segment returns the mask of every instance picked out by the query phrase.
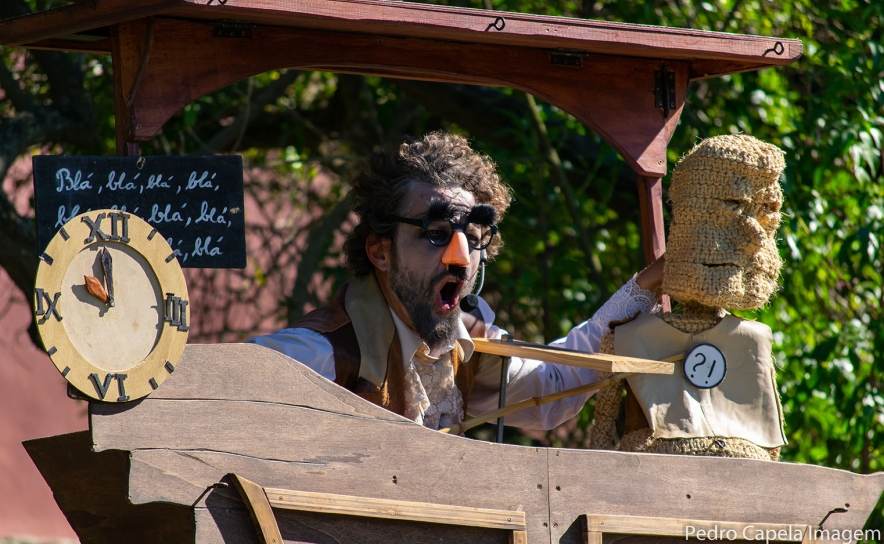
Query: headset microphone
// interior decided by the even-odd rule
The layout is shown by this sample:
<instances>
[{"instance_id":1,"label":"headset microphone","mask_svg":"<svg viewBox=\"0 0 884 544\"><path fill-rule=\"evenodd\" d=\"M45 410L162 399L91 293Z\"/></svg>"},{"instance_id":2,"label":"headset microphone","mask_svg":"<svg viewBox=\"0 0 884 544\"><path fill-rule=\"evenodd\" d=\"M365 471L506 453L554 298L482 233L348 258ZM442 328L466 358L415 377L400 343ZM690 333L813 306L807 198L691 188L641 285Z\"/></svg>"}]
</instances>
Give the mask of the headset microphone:
<instances>
[{"instance_id":1,"label":"headset microphone","mask_svg":"<svg viewBox=\"0 0 884 544\"><path fill-rule=\"evenodd\" d=\"M459 306L462 311L470 313L477 308L479 304L479 297L477 296L481 291L484 285L485 269L485 263L487 260L487 252L483 249L480 254L481 272L479 286L475 294L471 293L461 299Z\"/></svg>"}]
</instances>

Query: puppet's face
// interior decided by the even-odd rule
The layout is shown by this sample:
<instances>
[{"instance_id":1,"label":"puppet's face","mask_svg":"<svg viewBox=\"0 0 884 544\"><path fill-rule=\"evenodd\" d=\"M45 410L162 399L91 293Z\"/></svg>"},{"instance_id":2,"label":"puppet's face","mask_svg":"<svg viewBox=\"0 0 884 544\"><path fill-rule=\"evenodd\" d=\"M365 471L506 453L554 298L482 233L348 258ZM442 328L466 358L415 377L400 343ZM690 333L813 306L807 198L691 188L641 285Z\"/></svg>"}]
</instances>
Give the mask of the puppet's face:
<instances>
[{"instance_id":1,"label":"puppet's face","mask_svg":"<svg viewBox=\"0 0 884 544\"><path fill-rule=\"evenodd\" d=\"M702 142L680 161L674 172L670 192L672 204L672 219L667 244L663 291L681 303L696 303L715 308L734 309L755 309L763 306L774 292L782 261L776 247L776 230L779 224L782 195L778 180L785 165L782 150L746 135L717 136Z\"/></svg>"}]
</instances>

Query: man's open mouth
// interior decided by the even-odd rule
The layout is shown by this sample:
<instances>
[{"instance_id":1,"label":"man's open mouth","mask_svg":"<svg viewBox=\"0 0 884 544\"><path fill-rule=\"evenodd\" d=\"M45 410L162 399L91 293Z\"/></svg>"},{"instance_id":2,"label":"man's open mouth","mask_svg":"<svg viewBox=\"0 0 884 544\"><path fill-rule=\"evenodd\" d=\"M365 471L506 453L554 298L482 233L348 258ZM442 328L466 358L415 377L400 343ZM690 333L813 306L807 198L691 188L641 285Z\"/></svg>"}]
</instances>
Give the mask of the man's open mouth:
<instances>
[{"instance_id":1,"label":"man's open mouth","mask_svg":"<svg viewBox=\"0 0 884 544\"><path fill-rule=\"evenodd\" d=\"M460 291L465 283L449 276L440 286L436 291L439 308L444 312L449 312L458 307Z\"/></svg>"}]
</instances>

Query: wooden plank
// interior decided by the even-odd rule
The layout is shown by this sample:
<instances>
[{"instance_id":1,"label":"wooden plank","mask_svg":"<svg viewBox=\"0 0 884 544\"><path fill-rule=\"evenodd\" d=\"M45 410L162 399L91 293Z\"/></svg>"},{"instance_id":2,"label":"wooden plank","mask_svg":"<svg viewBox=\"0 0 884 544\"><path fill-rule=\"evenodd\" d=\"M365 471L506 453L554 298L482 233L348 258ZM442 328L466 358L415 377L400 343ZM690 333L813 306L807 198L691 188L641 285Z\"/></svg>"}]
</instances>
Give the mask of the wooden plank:
<instances>
[{"instance_id":1,"label":"wooden plank","mask_svg":"<svg viewBox=\"0 0 884 544\"><path fill-rule=\"evenodd\" d=\"M536 359L549 362L616 373L623 372L653 374L674 374L674 363L605 354L590 354L566 349L542 347L521 342L509 342L490 339L474 338L475 349L479 352L512 357L520 357ZM676 357L683 358L683 354Z\"/></svg>"},{"instance_id":2,"label":"wooden plank","mask_svg":"<svg viewBox=\"0 0 884 544\"><path fill-rule=\"evenodd\" d=\"M328 513L388 519L406 520L430 523L458 525L495 529L512 530L523 530L525 526L525 512L475 508L419 502L378 499L348 495L311 492L274 488L263 488L271 506L282 509L321 513Z\"/></svg>"},{"instance_id":3,"label":"wooden plank","mask_svg":"<svg viewBox=\"0 0 884 544\"><path fill-rule=\"evenodd\" d=\"M766 535L773 534L778 536L775 540L793 542L802 542L810 527L792 524L750 523L635 516L586 514L586 531L591 532L617 534L668 536L687 538L697 537L699 532L717 535L713 540L756 540L758 530Z\"/></svg>"},{"instance_id":4,"label":"wooden plank","mask_svg":"<svg viewBox=\"0 0 884 544\"><path fill-rule=\"evenodd\" d=\"M521 510L531 515L530 504L537 506L534 513L545 510L545 450L487 443L430 431L410 422L405 424L353 417L321 411L265 403L188 401L153 401L150 397L110 417L92 415L93 434L96 450L121 449L132 452L133 466L131 477L140 473L139 482L130 486L131 501L138 503L160 500L192 505L207 488L232 471L250 480L263 482L267 488L298 488L303 490L386 499L433 503L502 510ZM135 468L135 459L156 459L143 471ZM480 487L488 491L463 497L464 488ZM261 435L244 422L261 422ZM181 480L181 484L161 483L162 479Z\"/></svg>"},{"instance_id":5,"label":"wooden plank","mask_svg":"<svg viewBox=\"0 0 884 544\"><path fill-rule=\"evenodd\" d=\"M98 2L81 2L0 21L0 45L9 47L20 46L26 43L52 39L67 39L70 35L126 21L150 16L161 13L180 4L180 0L140 0L134 3L129 0L102 0Z\"/></svg>"},{"instance_id":6,"label":"wooden plank","mask_svg":"<svg viewBox=\"0 0 884 544\"><path fill-rule=\"evenodd\" d=\"M862 475L816 466L745 459L550 449L550 509L553 542L576 543L584 541L580 529L572 524L581 514L640 516L760 524L791 524L794 528L818 524L829 510L838 507L848 508L848 513L830 516L825 527L844 529L862 527L884 489L884 473Z\"/></svg>"}]
</instances>

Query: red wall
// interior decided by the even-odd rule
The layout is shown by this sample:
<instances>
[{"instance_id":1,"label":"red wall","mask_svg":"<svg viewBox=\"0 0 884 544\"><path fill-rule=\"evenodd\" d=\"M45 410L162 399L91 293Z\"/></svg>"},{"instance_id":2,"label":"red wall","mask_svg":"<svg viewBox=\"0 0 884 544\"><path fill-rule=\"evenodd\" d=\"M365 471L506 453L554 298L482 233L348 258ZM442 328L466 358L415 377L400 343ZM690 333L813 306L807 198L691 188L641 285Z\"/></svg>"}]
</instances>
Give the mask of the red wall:
<instances>
[{"instance_id":1,"label":"red wall","mask_svg":"<svg viewBox=\"0 0 884 544\"><path fill-rule=\"evenodd\" d=\"M75 534L58 508L50 490L21 444L25 440L78 431L87 429L86 403L68 399L66 392L66 383L45 353L33 345L27 333L30 310L19 290L13 285L4 271L0 269L0 513L0 539L9 536L29 536L43 538L76 538Z\"/></svg>"}]
</instances>

